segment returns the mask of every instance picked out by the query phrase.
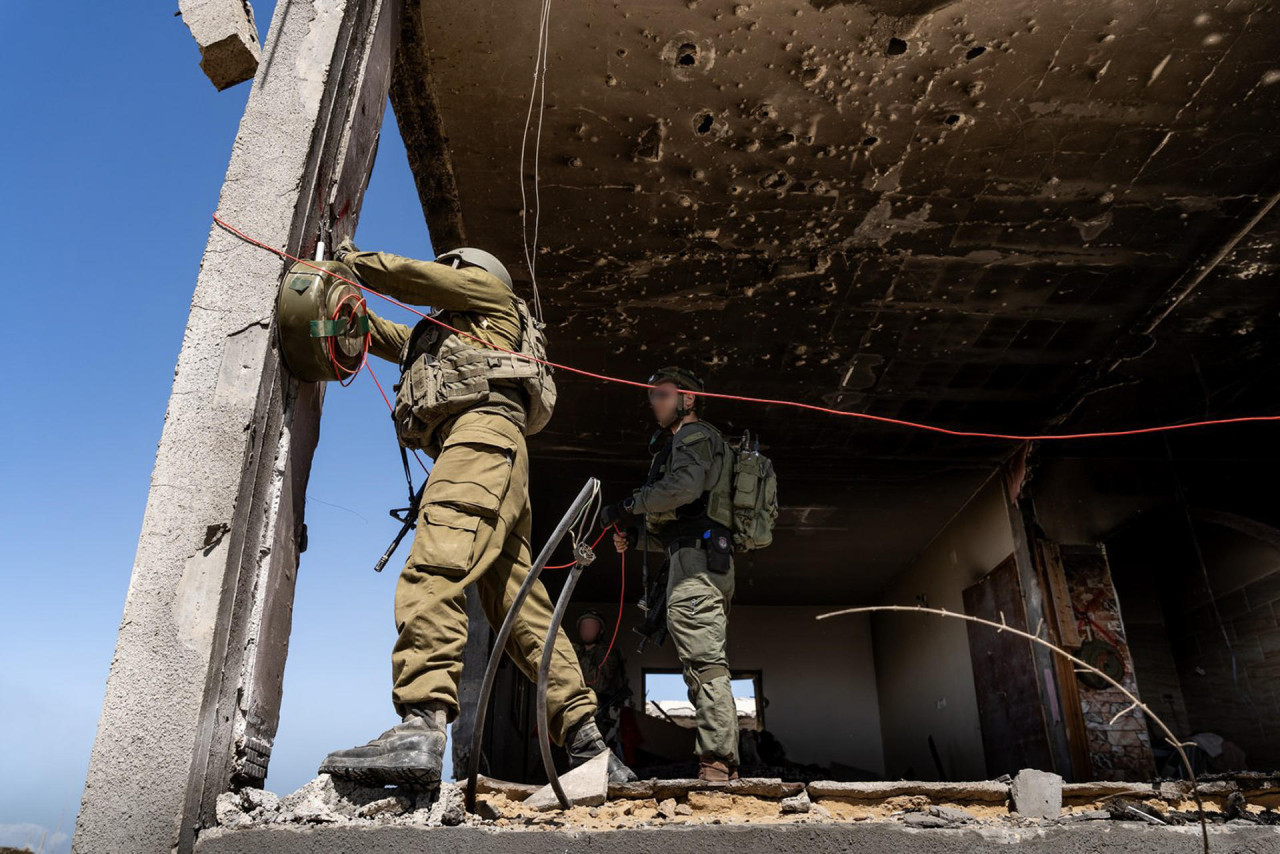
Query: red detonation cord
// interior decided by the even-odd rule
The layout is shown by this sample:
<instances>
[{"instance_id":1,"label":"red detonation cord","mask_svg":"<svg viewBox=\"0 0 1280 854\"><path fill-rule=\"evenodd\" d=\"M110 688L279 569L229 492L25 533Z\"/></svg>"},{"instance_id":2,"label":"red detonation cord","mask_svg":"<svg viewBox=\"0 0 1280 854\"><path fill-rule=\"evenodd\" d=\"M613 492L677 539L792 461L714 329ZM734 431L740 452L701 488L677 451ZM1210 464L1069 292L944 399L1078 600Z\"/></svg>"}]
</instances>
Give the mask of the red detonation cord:
<instances>
[{"instance_id":1,"label":"red detonation cord","mask_svg":"<svg viewBox=\"0 0 1280 854\"><path fill-rule=\"evenodd\" d=\"M335 345L336 335L329 336L327 343L329 357L341 386L345 387L351 384L367 361L369 347L371 340L371 332L367 332L364 338L360 361L354 370L348 370L341 365L337 358ZM351 300L355 300L358 309L368 310L364 298L358 294L348 294L339 301L331 320L336 323L345 305ZM353 320L358 316L353 309L351 316ZM342 379L342 374L347 374L346 380Z\"/></svg>"},{"instance_id":2,"label":"red detonation cord","mask_svg":"<svg viewBox=\"0 0 1280 854\"><path fill-rule=\"evenodd\" d=\"M963 438L981 438L1025 442L1117 437L1159 433L1200 427L1240 423L1280 421L1280 415L1265 415L1203 420L1116 431L1081 432L1062 434L1008 434L991 432L955 430L928 424L852 411L837 410L796 401L683 390L681 392L703 397L766 405L784 406L841 417L852 418ZM512 351L486 342L360 283L343 277L253 238L230 225L214 214L213 219L221 227L243 240L286 259L308 266L383 299L458 335L477 342L485 347L533 362L599 381L646 389L653 388L652 384L596 373Z\"/></svg>"},{"instance_id":3,"label":"red detonation cord","mask_svg":"<svg viewBox=\"0 0 1280 854\"><path fill-rule=\"evenodd\" d=\"M602 674L603 665L608 661L615 643L619 631L625 604L625 587L626 583L625 566L625 551L619 553L621 564L620 600L618 614L612 636L604 658L597 670L596 677L585 684L592 686L597 682ZM616 524L612 529L617 530ZM606 527L605 531L610 530ZM604 531L601 535L603 538Z\"/></svg>"}]
</instances>

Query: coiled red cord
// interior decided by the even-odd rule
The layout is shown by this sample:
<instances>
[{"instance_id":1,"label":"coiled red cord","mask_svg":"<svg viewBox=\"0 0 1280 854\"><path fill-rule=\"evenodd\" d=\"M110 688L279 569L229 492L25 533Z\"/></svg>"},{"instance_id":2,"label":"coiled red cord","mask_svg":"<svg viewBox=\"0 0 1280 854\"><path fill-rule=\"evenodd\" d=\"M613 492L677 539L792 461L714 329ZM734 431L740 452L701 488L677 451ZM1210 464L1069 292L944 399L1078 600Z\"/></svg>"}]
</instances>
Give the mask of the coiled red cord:
<instances>
[{"instance_id":1,"label":"coiled red cord","mask_svg":"<svg viewBox=\"0 0 1280 854\"><path fill-rule=\"evenodd\" d=\"M339 379L340 385L344 387L349 386L367 362L371 336L371 331L365 334L362 346L360 362L354 370L348 370L339 362L336 352L336 335L329 336L327 340L328 354L336 375ZM340 300L331 318L334 323L338 321L344 307L349 302L354 300L358 309L349 313L353 323L358 316L357 310L367 310L367 305L363 297L358 294L349 293ZM346 379L342 378L345 373Z\"/></svg>"}]
</instances>

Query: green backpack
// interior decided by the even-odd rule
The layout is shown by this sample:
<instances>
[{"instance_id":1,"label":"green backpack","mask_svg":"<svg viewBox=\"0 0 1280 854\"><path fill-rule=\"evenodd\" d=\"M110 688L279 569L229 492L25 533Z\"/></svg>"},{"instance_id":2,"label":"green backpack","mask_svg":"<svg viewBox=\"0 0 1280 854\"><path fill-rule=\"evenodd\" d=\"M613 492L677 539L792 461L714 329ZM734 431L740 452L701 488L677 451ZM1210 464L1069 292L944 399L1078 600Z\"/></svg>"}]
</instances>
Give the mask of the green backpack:
<instances>
[{"instance_id":1,"label":"green backpack","mask_svg":"<svg viewBox=\"0 0 1280 854\"><path fill-rule=\"evenodd\" d=\"M732 529L735 551L742 552L763 549L772 543L774 526L779 510L777 495L777 479L772 460L760 454L758 437L753 441L749 432L745 432L741 440L735 447L726 443L726 447L733 456L732 474Z\"/></svg>"}]
</instances>

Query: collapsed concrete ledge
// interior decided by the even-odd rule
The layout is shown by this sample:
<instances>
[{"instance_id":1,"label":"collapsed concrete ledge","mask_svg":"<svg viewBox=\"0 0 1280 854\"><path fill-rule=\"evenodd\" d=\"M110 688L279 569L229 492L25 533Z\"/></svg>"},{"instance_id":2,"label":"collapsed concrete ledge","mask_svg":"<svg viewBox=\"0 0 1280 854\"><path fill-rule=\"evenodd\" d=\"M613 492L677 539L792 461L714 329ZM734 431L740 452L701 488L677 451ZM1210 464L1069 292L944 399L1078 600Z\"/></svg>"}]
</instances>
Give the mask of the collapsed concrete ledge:
<instances>
[{"instance_id":1,"label":"collapsed concrete ledge","mask_svg":"<svg viewBox=\"0 0 1280 854\"><path fill-rule=\"evenodd\" d=\"M194 849L199 854L288 854L319 851L399 854L408 850L442 851L452 854L597 854L604 849L613 854L649 854L660 850L703 854L765 852L816 854L857 850L868 854L910 852L986 852L1006 854L1012 844L1021 852L1052 852L1056 854L1095 854L1099 852L1185 852L1193 854L1202 850L1199 827L1169 827L1101 822L1089 825L1025 828L917 829L895 824L736 825L729 824L599 831L562 830L554 832L461 827L428 829L402 826L272 826L243 829L215 829L201 834ZM1211 827L1211 850L1218 854L1272 854L1280 843L1280 827Z\"/></svg>"},{"instance_id":2,"label":"collapsed concrete ledge","mask_svg":"<svg viewBox=\"0 0 1280 854\"><path fill-rule=\"evenodd\" d=\"M196 852L386 851L417 850L527 854L596 850L601 845L649 854L661 846L676 851L802 851L806 854L837 850L927 852L946 850L1005 851L1012 844L1021 850L1065 852L1169 852L1202 850L1198 815L1188 785L1175 783L1147 784L1088 783L1065 787L1046 816L1018 810L1017 780L950 783L903 781L867 783L814 782L807 785L772 779L749 779L717 784L688 780L650 780L610 787L606 802L549 809L529 801L537 786L480 778L476 812L464 810L462 786L449 782L432 792L365 787L321 776L284 798L255 788L224 794L218 800L218 827L204 831L197 839ZM1277 794L1270 779L1246 781L1218 780L1199 787L1214 853L1280 851L1280 815L1273 808Z\"/></svg>"}]
</instances>

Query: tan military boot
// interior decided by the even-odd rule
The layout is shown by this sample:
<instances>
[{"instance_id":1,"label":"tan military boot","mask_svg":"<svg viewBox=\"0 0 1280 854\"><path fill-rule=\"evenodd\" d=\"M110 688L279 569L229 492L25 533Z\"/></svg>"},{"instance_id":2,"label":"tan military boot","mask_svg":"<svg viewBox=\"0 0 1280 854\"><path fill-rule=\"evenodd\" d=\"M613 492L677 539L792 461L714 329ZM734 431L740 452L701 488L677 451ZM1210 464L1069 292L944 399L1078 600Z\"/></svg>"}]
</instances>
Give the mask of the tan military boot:
<instances>
[{"instance_id":1,"label":"tan military boot","mask_svg":"<svg viewBox=\"0 0 1280 854\"><path fill-rule=\"evenodd\" d=\"M704 756L700 758L699 780L706 782L726 782L738 779L737 767L713 756Z\"/></svg>"}]
</instances>

